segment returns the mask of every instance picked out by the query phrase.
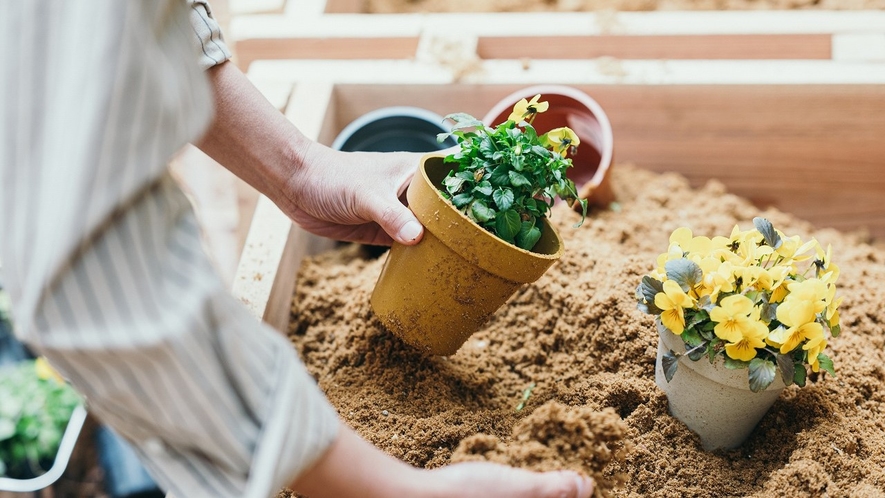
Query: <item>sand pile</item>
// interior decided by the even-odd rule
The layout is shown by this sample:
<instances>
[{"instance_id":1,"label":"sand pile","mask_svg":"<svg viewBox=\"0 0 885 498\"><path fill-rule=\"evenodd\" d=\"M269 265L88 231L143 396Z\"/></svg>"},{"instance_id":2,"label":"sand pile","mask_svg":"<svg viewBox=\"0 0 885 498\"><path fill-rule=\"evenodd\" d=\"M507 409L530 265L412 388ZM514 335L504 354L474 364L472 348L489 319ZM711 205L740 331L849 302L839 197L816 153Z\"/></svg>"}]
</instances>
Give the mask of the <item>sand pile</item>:
<instances>
[{"instance_id":1,"label":"sand pile","mask_svg":"<svg viewBox=\"0 0 885 498\"><path fill-rule=\"evenodd\" d=\"M885 249L869 244L863 235L821 230L782 212L759 210L744 199L728 194L718 181L693 191L684 178L671 174L660 175L621 164L611 173L619 202L614 210L593 212L581 228L572 228L579 216L563 207L555 209L552 216L566 243L566 255L537 282L525 287L451 358L423 357L384 330L371 312L368 299L383 262L354 245L318 257L303 266L294 300L290 337L320 385L347 423L383 450L416 466L435 467L456 461L486 459L534 469L571 468L596 476L603 494L626 497L789 496L871 497L885 494ZM812 374L806 388L788 387L742 448L707 454L687 427L668 415L666 398L654 383L656 335L653 319L637 310L633 291L677 226L689 226L696 235L727 235L736 223L746 230L760 214L785 233L833 245L833 261L841 267L840 287L843 333L826 351L835 361L838 379Z\"/></svg>"}]
</instances>

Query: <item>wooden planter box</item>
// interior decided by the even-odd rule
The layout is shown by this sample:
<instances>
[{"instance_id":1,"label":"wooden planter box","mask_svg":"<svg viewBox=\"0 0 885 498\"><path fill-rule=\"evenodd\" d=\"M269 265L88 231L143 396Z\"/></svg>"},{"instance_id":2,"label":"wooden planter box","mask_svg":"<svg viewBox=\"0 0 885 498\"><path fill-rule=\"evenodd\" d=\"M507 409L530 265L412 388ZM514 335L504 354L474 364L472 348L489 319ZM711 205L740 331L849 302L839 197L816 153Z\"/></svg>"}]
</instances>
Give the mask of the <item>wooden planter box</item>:
<instances>
[{"instance_id":1,"label":"wooden planter box","mask_svg":"<svg viewBox=\"0 0 885 498\"><path fill-rule=\"evenodd\" d=\"M406 59L453 56L483 60L513 59L528 64L537 60L587 59L642 60L713 60L850 61L885 62L885 11L698 11L486 13L438 14L362 14L362 0L275 0L253 10L264 14L234 15L229 34L235 39L238 64L245 69L255 60L292 59Z\"/></svg>"},{"instance_id":2,"label":"wooden planter box","mask_svg":"<svg viewBox=\"0 0 885 498\"><path fill-rule=\"evenodd\" d=\"M695 187L716 178L732 192L748 198L761 207L773 206L819 225L847 230L864 228L880 240L885 234L885 142L880 136L885 127L885 79L882 69L865 83L795 84L789 72L771 75L776 67L747 64L731 68L717 77L751 83L708 82L692 68L677 69L668 76L676 82L652 84L618 84L595 80L591 73L571 73L571 78L585 78L584 82L567 79L551 82L570 84L588 93L604 107L613 125L616 163L629 161L649 170L676 172L686 176ZM254 63L249 75L259 84L276 92L287 78L293 83L285 114L305 133L328 145L343 127L369 110L392 105L413 105L443 114L462 110L482 117L500 98L535 80L519 77L523 70L506 66L488 74L494 83L453 84L444 70L414 62L263 61ZM288 324L292 292L302 257L332 246L330 241L310 235L296 227L266 199L260 199L234 283L234 293L258 316L285 333ZM563 76L566 62L550 62L548 68ZM841 64L828 61L817 77ZM740 79L740 69L753 72Z\"/></svg>"}]
</instances>

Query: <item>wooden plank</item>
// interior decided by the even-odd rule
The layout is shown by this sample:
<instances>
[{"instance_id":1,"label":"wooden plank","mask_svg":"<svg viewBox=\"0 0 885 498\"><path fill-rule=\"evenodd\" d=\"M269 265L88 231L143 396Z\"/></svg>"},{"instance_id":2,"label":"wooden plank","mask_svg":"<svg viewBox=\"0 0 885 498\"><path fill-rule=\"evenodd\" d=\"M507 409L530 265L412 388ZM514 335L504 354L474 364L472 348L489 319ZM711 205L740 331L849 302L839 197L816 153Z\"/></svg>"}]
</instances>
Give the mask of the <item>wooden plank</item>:
<instances>
[{"instance_id":1,"label":"wooden plank","mask_svg":"<svg viewBox=\"0 0 885 498\"><path fill-rule=\"evenodd\" d=\"M697 187L714 178L722 181L731 192L748 198L761 206L773 206L802 217L818 225L846 229L866 227L877 237L885 237L885 146L879 130L885 129L885 85L574 85L596 99L606 111L613 125L616 161L627 161L658 172L679 172ZM462 110L481 116L501 98L520 87L513 85L342 85L336 86L337 120L344 124L381 105L417 105L441 114Z\"/></svg>"},{"instance_id":2,"label":"wooden plank","mask_svg":"<svg viewBox=\"0 0 885 498\"><path fill-rule=\"evenodd\" d=\"M459 72L450 67L422 61L398 60L263 60L254 62L250 67L250 73L265 80L296 81L326 81L341 84L435 84L456 82L479 84L531 84L548 83L571 84L710 85L722 84L765 85L839 84L885 84L885 64L874 64L863 62L840 62L817 60L759 61L731 60L627 60L601 58L588 60L533 60L527 63L517 60L482 60L469 73Z\"/></svg>"},{"instance_id":3,"label":"wooden plank","mask_svg":"<svg viewBox=\"0 0 885 498\"><path fill-rule=\"evenodd\" d=\"M310 234L299 228L268 199L262 195L259 199L233 284L233 294L244 303L254 316L265 321L283 334L287 332L292 296L298 269L304 256L325 250L332 245L330 241ZM320 84L303 84L297 86L287 107L286 115L306 136L315 139L320 135L326 121L332 97L332 86Z\"/></svg>"},{"instance_id":4,"label":"wooden plank","mask_svg":"<svg viewBox=\"0 0 885 498\"><path fill-rule=\"evenodd\" d=\"M825 59L831 59L832 36L825 34L775 35L660 35L534 36L530 37L518 36L479 37L477 54L484 59L518 59L523 58L568 59L594 58L608 56L623 59Z\"/></svg>"},{"instance_id":5,"label":"wooden plank","mask_svg":"<svg viewBox=\"0 0 885 498\"><path fill-rule=\"evenodd\" d=\"M253 60L294 59L405 59L413 57L418 45L418 37L383 37L361 38L335 37L321 37L319 38L293 38L273 39L259 38L241 39L236 44L238 66L246 72Z\"/></svg>"},{"instance_id":6,"label":"wooden plank","mask_svg":"<svg viewBox=\"0 0 885 498\"><path fill-rule=\"evenodd\" d=\"M799 11L666 11L644 12L567 12L436 14L326 14L308 19L282 15L236 16L231 22L231 39L344 37L351 38L394 37L414 37L429 29L439 32L455 30L477 36L583 36L606 35L656 36L667 35L735 35L885 33L885 11L845 11L803 10Z\"/></svg>"}]
</instances>

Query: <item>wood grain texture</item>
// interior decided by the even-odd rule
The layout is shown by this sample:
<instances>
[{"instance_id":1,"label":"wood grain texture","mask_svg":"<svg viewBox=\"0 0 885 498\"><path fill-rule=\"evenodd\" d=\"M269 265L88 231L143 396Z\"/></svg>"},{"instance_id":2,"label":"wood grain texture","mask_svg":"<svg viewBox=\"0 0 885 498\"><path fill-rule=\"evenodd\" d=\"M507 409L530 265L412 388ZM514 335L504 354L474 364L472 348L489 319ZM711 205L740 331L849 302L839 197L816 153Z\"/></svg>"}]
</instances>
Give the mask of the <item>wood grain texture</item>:
<instances>
[{"instance_id":1,"label":"wood grain texture","mask_svg":"<svg viewBox=\"0 0 885 498\"><path fill-rule=\"evenodd\" d=\"M867 228L877 238L885 237L885 140L881 140L881 130L885 130L885 85L574 85L596 99L607 112L613 126L616 161L628 161L657 172L675 172L685 176L697 187L712 179L720 180L732 193L746 197L761 207L772 206L822 226L847 230ZM520 87L510 85L339 85L336 89L337 120L343 124L372 109L387 104L420 106L441 114L462 110L482 116L497 100Z\"/></svg>"},{"instance_id":2,"label":"wood grain texture","mask_svg":"<svg viewBox=\"0 0 885 498\"><path fill-rule=\"evenodd\" d=\"M830 59L832 55L832 36L825 34L797 34L733 35L664 35L538 36L531 37L513 36L479 37L477 53L482 59L516 59L523 58L568 59L611 57L623 59L723 59L727 60L740 59L768 60L775 59Z\"/></svg>"},{"instance_id":3,"label":"wood grain texture","mask_svg":"<svg viewBox=\"0 0 885 498\"><path fill-rule=\"evenodd\" d=\"M321 37L317 38L255 38L239 40L236 44L237 64L243 71L247 71L250 64L256 60L291 59L407 59L415 56L418 44L418 37L375 37L363 38L341 37Z\"/></svg>"}]
</instances>

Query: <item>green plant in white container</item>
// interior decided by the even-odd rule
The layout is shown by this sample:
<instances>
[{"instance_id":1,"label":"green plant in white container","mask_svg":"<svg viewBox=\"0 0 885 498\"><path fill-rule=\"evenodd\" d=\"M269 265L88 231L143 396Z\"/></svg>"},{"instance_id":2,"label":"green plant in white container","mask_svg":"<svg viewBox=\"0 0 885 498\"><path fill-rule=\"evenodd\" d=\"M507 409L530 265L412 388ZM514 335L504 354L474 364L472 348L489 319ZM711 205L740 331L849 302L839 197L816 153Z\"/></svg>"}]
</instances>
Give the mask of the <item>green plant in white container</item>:
<instances>
[{"instance_id":1,"label":"green plant in white container","mask_svg":"<svg viewBox=\"0 0 885 498\"><path fill-rule=\"evenodd\" d=\"M43 358L14 363L0 369L0 458L0 479L28 480L43 475L56 463L56 457L76 410L82 411L82 401L79 395L61 379ZM82 424L82 417L78 417L78 423ZM4 482L0 482L1 490Z\"/></svg>"}]
</instances>

